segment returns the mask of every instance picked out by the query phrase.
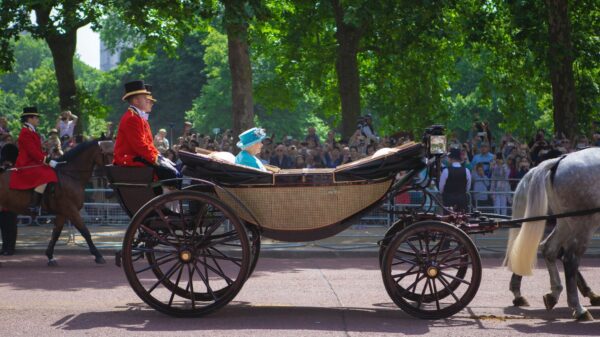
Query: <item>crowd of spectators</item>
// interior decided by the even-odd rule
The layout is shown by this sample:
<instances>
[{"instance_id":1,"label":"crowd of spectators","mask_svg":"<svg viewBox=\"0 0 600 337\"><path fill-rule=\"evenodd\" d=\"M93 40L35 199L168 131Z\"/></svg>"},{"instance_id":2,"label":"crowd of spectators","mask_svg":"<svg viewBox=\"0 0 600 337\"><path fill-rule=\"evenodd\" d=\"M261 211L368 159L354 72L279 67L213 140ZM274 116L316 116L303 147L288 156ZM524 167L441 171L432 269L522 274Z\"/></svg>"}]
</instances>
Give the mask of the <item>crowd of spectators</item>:
<instances>
[{"instance_id":1,"label":"crowd of spectators","mask_svg":"<svg viewBox=\"0 0 600 337\"><path fill-rule=\"evenodd\" d=\"M461 149L462 166L471 170L472 181L471 192L471 199L477 207L488 207L498 213L505 214L510 205L511 194L518 182L530 169L544 160L592 146L600 146L600 124L595 122L595 129L589 138L581 133L570 140L562 135L549 135L543 130L539 130L529 139L519 139L508 133L495 140L487 122L476 121L468 134L461 139L454 133L450 132L448 136L448 149ZM340 139L332 129L323 140L312 126L307 128L305 135L298 137L272 134L263 141L264 146L258 157L265 164L277 166L283 169L320 168L331 168L361 159L374 153L381 148L395 146L407 141L409 137L378 136L370 114L360 118L355 132L348 140ZM215 129L212 134L202 134L194 131L190 122L184 122L182 135L174 139L164 128L159 129L155 136L154 142L156 147L164 156L181 165L177 152L181 150L195 152L197 148L213 151L237 152L236 143L238 139L230 130ZM66 151L85 140L82 136L72 135L78 118L70 112L65 110L56 122L56 127L42 134L44 150L54 159L59 157ZM6 143L15 143L16 139L9 131L6 118L0 116L0 148ZM104 134L110 139L113 135L112 122Z\"/></svg>"},{"instance_id":2,"label":"crowd of spectators","mask_svg":"<svg viewBox=\"0 0 600 337\"><path fill-rule=\"evenodd\" d=\"M320 168L331 168L360 159L372 154L380 148L395 146L405 140L392 137L378 137L372 124L370 115L368 115L358 123L355 133L347 140L339 140L334 131L329 131L326 135L325 139L321 139L317 133L315 127L308 127L304 136L300 137L294 137L290 135L277 136L273 134L263 140L263 148L257 157L265 164L277 166L283 169ZM155 136L154 141L155 145L163 155L178 163L177 152L181 150L194 152L196 148L200 148L211 151L218 151L237 152L236 143L239 139L229 130L206 135L194 132L191 128L191 124L186 122L183 135L169 148L165 130L161 129Z\"/></svg>"},{"instance_id":3,"label":"crowd of spectators","mask_svg":"<svg viewBox=\"0 0 600 337\"><path fill-rule=\"evenodd\" d=\"M506 214L511 202L511 193L516 187L520 179L533 167L545 160L590 147L600 147L600 123L594 123L594 129L591 136L591 140L584 134L577 135L571 140L561 134L549 135L541 128L529 139L520 139L506 132L497 142L493 138L487 122L475 122L465 141L461 141L456 135L450 134L448 141L448 148L461 149L462 165L471 170L472 179L471 196L474 205L479 208L486 207L498 214Z\"/></svg>"}]
</instances>

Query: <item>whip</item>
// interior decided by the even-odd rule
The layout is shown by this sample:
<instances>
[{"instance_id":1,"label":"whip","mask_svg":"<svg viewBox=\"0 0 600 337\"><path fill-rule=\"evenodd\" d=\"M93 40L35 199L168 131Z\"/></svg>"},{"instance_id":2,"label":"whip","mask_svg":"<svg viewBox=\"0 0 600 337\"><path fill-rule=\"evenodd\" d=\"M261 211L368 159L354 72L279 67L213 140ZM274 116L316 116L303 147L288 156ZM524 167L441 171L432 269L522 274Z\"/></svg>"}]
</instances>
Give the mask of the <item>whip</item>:
<instances>
[{"instance_id":1,"label":"whip","mask_svg":"<svg viewBox=\"0 0 600 337\"><path fill-rule=\"evenodd\" d=\"M49 166L45 164L38 164L36 165L32 165L16 168L17 167L13 167L5 170L8 171L17 171L25 169L35 168L43 166ZM62 164L66 164L68 162L64 161L60 161L62 162L57 162L57 166Z\"/></svg>"}]
</instances>

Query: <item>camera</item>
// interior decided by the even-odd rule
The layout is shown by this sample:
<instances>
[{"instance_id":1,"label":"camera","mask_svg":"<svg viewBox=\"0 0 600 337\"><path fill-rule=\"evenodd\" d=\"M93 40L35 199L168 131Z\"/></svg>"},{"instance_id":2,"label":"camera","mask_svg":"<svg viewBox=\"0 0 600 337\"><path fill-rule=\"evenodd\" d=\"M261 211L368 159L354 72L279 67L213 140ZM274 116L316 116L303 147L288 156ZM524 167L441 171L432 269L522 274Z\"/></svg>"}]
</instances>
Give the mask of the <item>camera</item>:
<instances>
[{"instance_id":1,"label":"camera","mask_svg":"<svg viewBox=\"0 0 600 337\"><path fill-rule=\"evenodd\" d=\"M507 145L509 147L514 147L515 145L515 143L513 142L508 142Z\"/></svg>"},{"instance_id":2,"label":"camera","mask_svg":"<svg viewBox=\"0 0 600 337\"><path fill-rule=\"evenodd\" d=\"M487 136L487 132L479 132L476 134L480 137L485 137Z\"/></svg>"}]
</instances>

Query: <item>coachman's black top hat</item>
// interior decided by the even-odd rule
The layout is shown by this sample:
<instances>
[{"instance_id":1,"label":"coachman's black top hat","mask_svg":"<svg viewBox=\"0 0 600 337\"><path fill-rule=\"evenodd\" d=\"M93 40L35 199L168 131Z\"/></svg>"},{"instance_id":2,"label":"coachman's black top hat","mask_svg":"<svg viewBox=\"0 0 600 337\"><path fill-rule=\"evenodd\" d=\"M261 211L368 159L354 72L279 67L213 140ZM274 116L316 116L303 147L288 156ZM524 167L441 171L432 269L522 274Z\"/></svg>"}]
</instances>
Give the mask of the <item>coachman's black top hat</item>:
<instances>
[{"instance_id":1,"label":"coachman's black top hat","mask_svg":"<svg viewBox=\"0 0 600 337\"><path fill-rule=\"evenodd\" d=\"M40 114L38 112L37 107L24 107L23 109L22 116L38 116L39 118Z\"/></svg>"},{"instance_id":2,"label":"coachman's black top hat","mask_svg":"<svg viewBox=\"0 0 600 337\"><path fill-rule=\"evenodd\" d=\"M123 101L132 96L142 94L149 96L150 99L154 100L151 95L152 86L151 85L147 85L141 80L137 80L135 81L129 82L125 84L125 94L122 98Z\"/></svg>"}]
</instances>

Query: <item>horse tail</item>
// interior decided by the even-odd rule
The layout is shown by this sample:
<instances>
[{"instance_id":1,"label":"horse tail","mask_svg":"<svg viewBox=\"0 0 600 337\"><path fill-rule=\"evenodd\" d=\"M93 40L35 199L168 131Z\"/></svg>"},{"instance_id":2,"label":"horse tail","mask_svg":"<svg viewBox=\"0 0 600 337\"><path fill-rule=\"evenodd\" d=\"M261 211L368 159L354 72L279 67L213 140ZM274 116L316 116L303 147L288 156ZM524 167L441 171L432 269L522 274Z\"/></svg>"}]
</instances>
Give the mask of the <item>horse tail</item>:
<instances>
[{"instance_id":1,"label":"horse tail","mask_svg":"<svg viewBox=\"0 0 600 337\"><path fill-rule=\"evenodd\" d=\"M525 216L527 198L528 190L529 192L530 181L533 174L530 170L519 182L516 188L513 196L512 207L512 219L519 219ZM521 228L509 228L508 239L505 258L502 264L504 266L508 266L510 254L515 240ZM535 171L535 168L531 169Z\"/></svg>"},{"instance_id":2,"label":"horse tail","mask_svg":"<svg viewBox=\"0 0 600 337\"><path fill-rule=\"evenodd\" d=\"M531 275L536 261L538 248L542 238L546 224L545 220L524 222L513 241L511 249L507 253L508 256L507 261L508 268L514 273L522 276ZM547 182L549 175L548 165L554 162L550 160L538 166L535 170L531 171L526 195L527 199L524 209L524 217L544 216L548 214Z\"/></svg>"}]
</instances>

